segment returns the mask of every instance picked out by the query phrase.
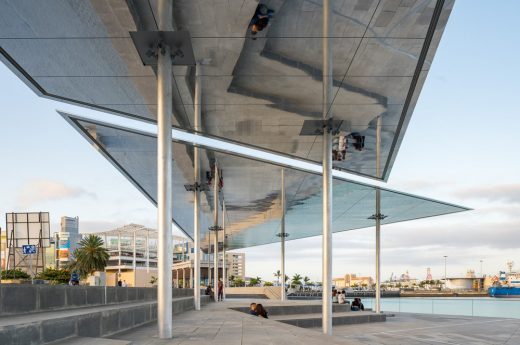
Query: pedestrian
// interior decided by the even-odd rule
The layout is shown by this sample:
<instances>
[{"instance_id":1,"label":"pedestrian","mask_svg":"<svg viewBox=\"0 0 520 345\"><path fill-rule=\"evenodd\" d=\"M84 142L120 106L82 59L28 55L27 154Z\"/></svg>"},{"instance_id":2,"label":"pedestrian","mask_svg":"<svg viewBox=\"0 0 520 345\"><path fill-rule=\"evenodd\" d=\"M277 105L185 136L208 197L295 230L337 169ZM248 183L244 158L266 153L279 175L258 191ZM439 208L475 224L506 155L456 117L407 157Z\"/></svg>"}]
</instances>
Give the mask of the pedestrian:
<instances>
[{"instance_id":1,"label":"pedestrian","mask_svg":"<svg viewBox=\"0 0 520 345\"><path fill-rule=\"evenodd\" d=\"M218 289L218 301L223 301L223 283L221 279L219 279L217 287Z\"/></svg>"}]
</instances>

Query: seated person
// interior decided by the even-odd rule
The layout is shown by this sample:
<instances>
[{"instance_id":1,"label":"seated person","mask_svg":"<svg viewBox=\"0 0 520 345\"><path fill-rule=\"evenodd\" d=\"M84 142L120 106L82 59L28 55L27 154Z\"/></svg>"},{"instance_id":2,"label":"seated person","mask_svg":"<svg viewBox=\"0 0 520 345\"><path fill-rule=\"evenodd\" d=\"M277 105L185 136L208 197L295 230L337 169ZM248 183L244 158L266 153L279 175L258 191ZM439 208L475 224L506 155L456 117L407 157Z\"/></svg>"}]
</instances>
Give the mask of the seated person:
<instances>
[{"instance_id":1,"label":"seated person","mask_svg":"<svg viewBox=\"0 0 520 345\"><path fill-rule=\"evenodd\" d=\"M338 295L337 290L334 289L332 292L332 303L338 303Z\"/></svg>"},{"instance_id":2,"label":"seated person","mask_svg":"<svg viewBox=\"0 0 520 345\"><path fill-rule=\"evenodd\" d=\"M360 298L355 298L351 305L351 310L355 311L364 310L364 306Z\"/></svg>"},{"instance_id":3,"label":"seated person","mask_svg":"<svg viewBox=\"0 0 520 345\"><path fill-rule=\"evenodd\" d=\"M268 318L268 314L266 310L263 308L262 304L256 304L255 311L257 314L257 315L267 319Z\"/></svg>"},{"instance_id":4,"label":"seated person","mask_svg":"<svg viewBox=\"0 0 520 345\"><path fill-rule=\"evenodd\" d=\"M346 302L346 295L344 291L343 291L338 294L338 304L345 304Z\"/></svg>"},{"instance_id":5,"label":"seated person","mask_svg":"<svg viewBox=\"0 0 520 345\"><path fill-rule=\"evenodd\" d=\"M211 285L208 285L205 291L205 294L211 296L213 296L213 293Z\"/></svg>"},{"instance_id":6,"label":"seated person","mask_svg":"<svg viewBox=\"0 0 520 345\"><path fill-rule=\"evenodd\" d=\"M258 316L258 313L256 311L257 304L256 303L252 303L250 304L250 308L249 312L251 315Z\"/></svg>"}]
</instances>

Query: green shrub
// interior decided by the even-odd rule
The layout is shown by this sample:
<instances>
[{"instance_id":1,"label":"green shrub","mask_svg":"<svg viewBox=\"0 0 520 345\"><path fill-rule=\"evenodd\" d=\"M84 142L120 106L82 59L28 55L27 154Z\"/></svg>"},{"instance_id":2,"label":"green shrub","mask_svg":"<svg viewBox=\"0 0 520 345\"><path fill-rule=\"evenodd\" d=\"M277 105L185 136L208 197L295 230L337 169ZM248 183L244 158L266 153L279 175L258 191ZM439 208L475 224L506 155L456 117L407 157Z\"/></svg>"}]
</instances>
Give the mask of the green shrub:
<instances>
[{"instance_id":1,"label":"green shrub","mask_svg":"<svg viewBox=\"0 0 520 345\"><path fill-rule=\"evenodd\" d=\"M26 272L19 269L11 269L7 270L2 270L1 275L1 279L26 279L30 278L29 274L26 273Z\"/></svg>"},{"instance_id":2,"label":"green shrub","mask_svg":"<svg viewBox=\"0 0 520 345\"><path fill-rule=\"evenodd\" d=\"M41 279L50 281L55 284L67 284L69 281L71 276L71 272L69 270L63 269L57 269L47 268L36 276L37 279Z\"/></svg>"}]
</instances>

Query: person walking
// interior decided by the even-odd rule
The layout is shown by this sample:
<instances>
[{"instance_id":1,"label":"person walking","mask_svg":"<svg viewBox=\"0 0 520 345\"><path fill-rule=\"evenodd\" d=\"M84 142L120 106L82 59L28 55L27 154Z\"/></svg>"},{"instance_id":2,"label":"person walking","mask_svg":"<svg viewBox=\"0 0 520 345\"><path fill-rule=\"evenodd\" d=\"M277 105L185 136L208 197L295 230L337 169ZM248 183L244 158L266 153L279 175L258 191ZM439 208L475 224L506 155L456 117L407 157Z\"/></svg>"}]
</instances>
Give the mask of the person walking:
<instances>
[{"instance_id":1,"label":"person walking","mask_svg":"<svg viewBox=\"0 0 520 345\"><path fill-rule=\"evenodd\" d=\"M217 292L218 290L218 301L223 301L223 283L221 279L219 279L217 287L218 288Z\"/></svg>"}]
</instances>

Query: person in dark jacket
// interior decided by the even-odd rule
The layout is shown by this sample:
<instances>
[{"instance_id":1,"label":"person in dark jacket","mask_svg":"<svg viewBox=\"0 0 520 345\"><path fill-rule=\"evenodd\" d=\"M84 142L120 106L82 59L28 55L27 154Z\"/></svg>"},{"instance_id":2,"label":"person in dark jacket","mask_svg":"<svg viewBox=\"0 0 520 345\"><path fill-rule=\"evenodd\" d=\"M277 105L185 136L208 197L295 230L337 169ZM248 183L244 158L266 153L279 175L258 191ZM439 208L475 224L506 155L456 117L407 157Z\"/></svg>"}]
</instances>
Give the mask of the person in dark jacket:
<instances>
[{"instance_id":1,"label":"person in dark jacket","mask_svg":"<svg viewBox=\"0 0 520 345\"><path fill-rule=\"evenodd\" d=\"M356 311L363 310L364 312L364 307L363 303L362 303L360 298L354 298L354 299L351 305L351 310Z\"/></svg>"},{"instance_id":2,"label":"person in dark jacket","mask_svg":"<svg viewBox=\"0 0 520 345\"><path fill-rule=\"evenodd\" d=\"M250 22L251 30L251 34L254 35L263 30L268 26L270 20L274 13L274 11L270 9L264 4L259 4L256 9L255 13Z\"/></svg>"},{"instance_id":3,"label":"person in dark jacket","mask_svg":"<svg viewBox=\"0 0 520 345\"><path fill-rule=\"evenodd\" d=\"M256 308L257 304L256 303L252 303L250 304L250 308L249 312L251 315L258 316L257 311L256 313Z\"/></svg>"},{"instance_id":4,"label":"person in dark jacket","mask_svg":"<svg viewBox=\"0 0 520 345\"><path fill-rule=\"evenodd\" d=\"M263 308L262 304L256 304L256 306L255 310L258 316L260 316L267 319L268 318L268 314L266 310Z\"/></svg>"}]
</instances>

